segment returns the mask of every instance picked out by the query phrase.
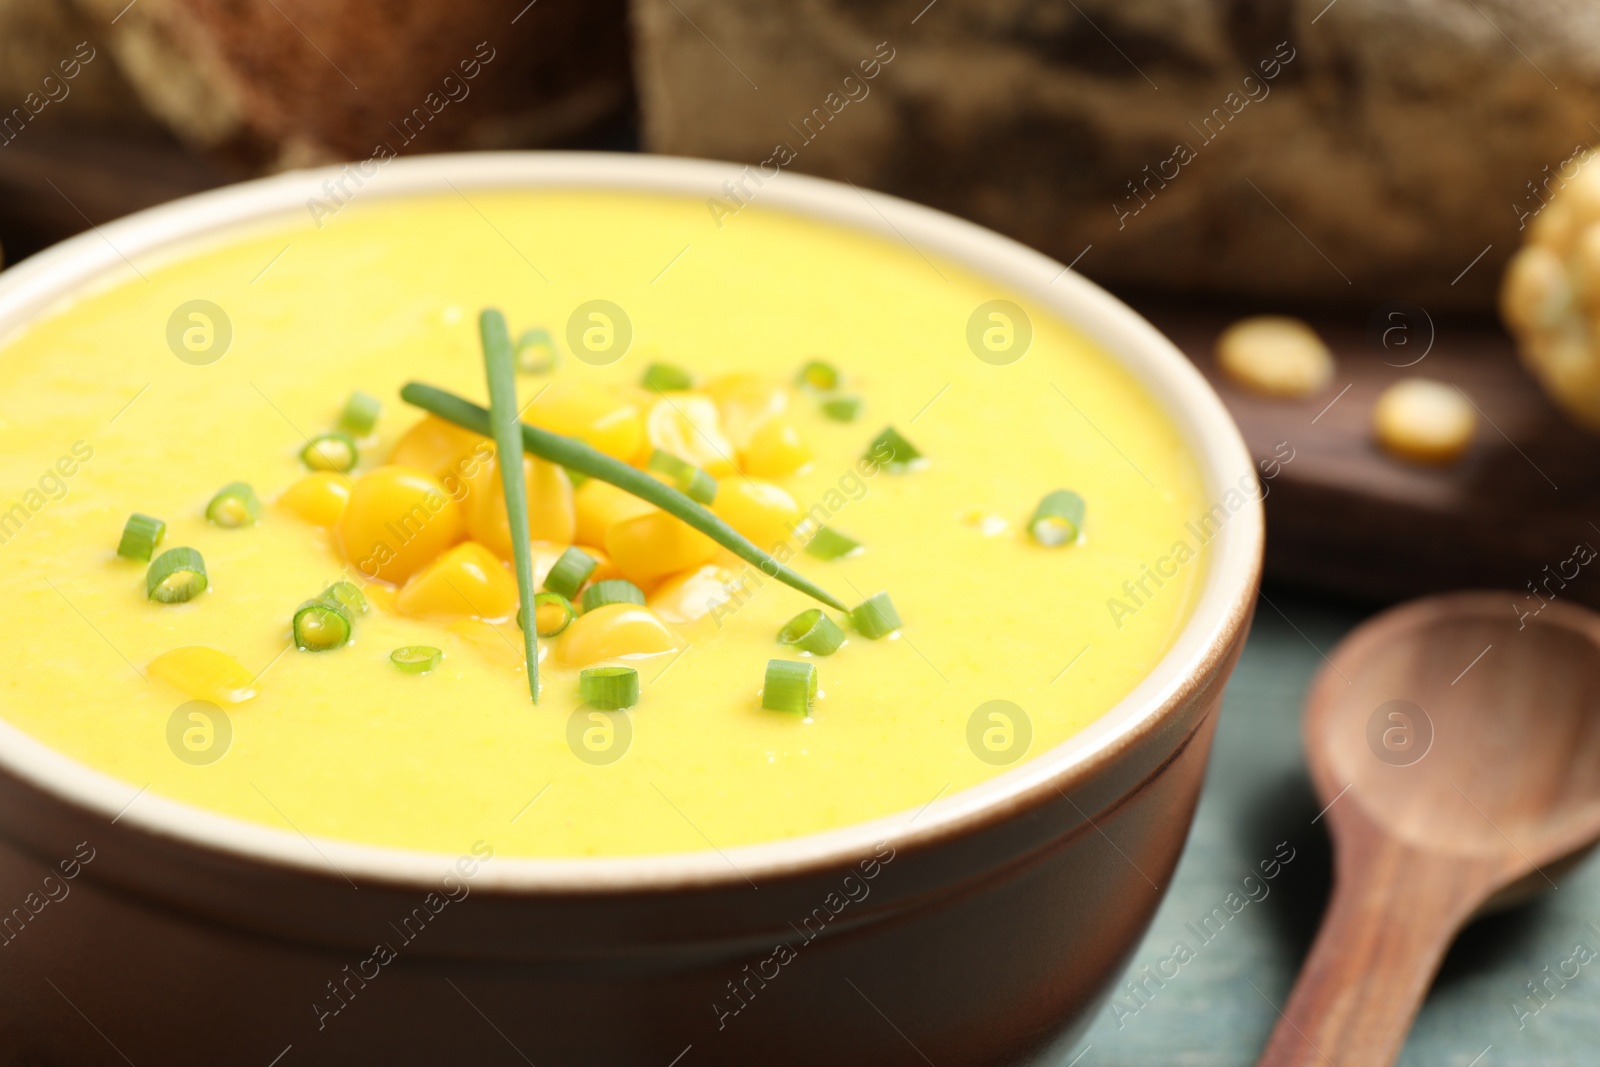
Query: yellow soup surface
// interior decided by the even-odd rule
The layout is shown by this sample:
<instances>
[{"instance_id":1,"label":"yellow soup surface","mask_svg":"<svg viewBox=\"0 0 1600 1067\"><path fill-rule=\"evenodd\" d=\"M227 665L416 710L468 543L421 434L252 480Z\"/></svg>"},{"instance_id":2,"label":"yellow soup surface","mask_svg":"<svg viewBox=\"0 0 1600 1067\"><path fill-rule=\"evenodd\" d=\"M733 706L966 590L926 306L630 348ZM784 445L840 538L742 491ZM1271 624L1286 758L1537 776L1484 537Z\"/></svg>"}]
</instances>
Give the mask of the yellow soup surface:
<instances>
[{"instance_id":1,"label":"yellow soup surface","mask_svg":"<svg viewBox=\"0 0 1600 1067\"><path fill-rule=\"evenodd\" d=\"M1205 574L1203 491L1193 456L1143 387L1070 325L1041 309L983 305L1018 298L968 270L911 246L753 205L717 225L699 200L616 192L553 190L356 199L328 218L284 220L177 253L147 257L2 343L0 378L0 716L50 746L147 793L304 835L455 854L487 840L500 856L581 857L725 849L917 810L1048 750L1105 713L1153 669L1183 626ZM719 479L715 509L849 605L888 590L904 625L877 641L845 625L847 643L831 656L804 656L776 641L779 628L814 602L669 528L675 521L591 481L570 497L564 472L528 465L542 559L583 538L651 594L646 608L607 607L544 647L542 702L528 699L500 486L482 440L423 531L394 531L414 570L450 554L447 576L396 590L371 558L346 559L339 523L439 452L398 390L416 379L486 403L477 314L502 308L515 338L544 327L559 365L517 378L527 420L585 437L642 467L655 447L687 457ZM167 522L159 551L185 545L204 555L210 587L185 604L148 599L145 563L117 557L123 522L135 511ZM331 652L301 652L290 638L295 609L340 578L366 586L372 610L354 619L354 641ZM309 475L301 450L333 425L354 389L383 404L353 472ZM579 701L579 661L634 665L642 696L626 713L599 713ZM771 658L813 663L820 689L809 716L762 708L763 674ZM1087 513L1077 541L1047 548L1028 533L1035 505L1058 488L1081 494ZM833 561L803 552L772 492L864 547ZM211 705L173 682L172 651L199 646L225 657ZM249 483L263 504L256 523L228 528L205 518L211 496L233 482ZM796 383L811 359L835 366L861 411L849 422L822 411L836 393ZM925 457L906 470L862 460L883 428L891 425ZM687 370L696 389L659 398L638 384L653 362ZM399 671L390 652L419 644L444 653L430 673ZM480 610L451 611L454 592Z\"/></svg>"}]
</instances>

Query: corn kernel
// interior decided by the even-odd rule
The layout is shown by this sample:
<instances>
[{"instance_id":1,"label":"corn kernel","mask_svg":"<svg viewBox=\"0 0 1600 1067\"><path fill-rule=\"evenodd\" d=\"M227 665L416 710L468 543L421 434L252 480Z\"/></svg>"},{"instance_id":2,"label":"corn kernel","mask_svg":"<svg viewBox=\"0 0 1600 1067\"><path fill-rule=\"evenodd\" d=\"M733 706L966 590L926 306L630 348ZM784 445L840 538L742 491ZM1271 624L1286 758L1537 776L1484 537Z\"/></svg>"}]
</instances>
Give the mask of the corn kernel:
<instances>
[{"instance_id":1,"label":"corn kernel","mask_svg":"<svg viewBox=\"0 0 1600 1067\"><path fill-rule=\"evenodd\" d=\"M578 544L603 548L606 543L606 534L612 525L656 510L654 506L611 484L591 478L574 492L575 518L574 540Z\"/></svg>"},{"instance_id":2,"label":"corn kernel","mask_svg":"<svg viewBox=\"0 0 1600 1067\"><path fill-rule=\"evenodd\" d=\"M511 670L525 670L525 654L520 632L515 631L514 625L507 627L497 626L474 618L461 618L449 623L446 629L470 644L492 664ZM539 663L543 663L548 652L548 642L539 642Z\"/></svg>"},{"instance_id":3,"label":"corn kernel","mask_svg":"<svg viewBox=\"0 0 1600 1067\"><path fill-rule=\"evenodd\" d=\"M639 404L600 386L568 380L556 380L527 409L523 417L530 424L556 433L579 438L598 450L623 462L632 462L644 447L645 433Z\"/></svg>"},{"instance_id":4,"label":"corn kernel","mask_svg":"<svg viewBox=\"0 0 1600 1067\"><path fill-rule=\"evenodd\" d=\"M528 504L529 534L531 540L571 544L576 526L572 487L565 471L556 464L524 455L523 462ZM498 459L494 457L484 464L482 473L474 478L467 503L469 537L488 547L503 559L511 559L513 550L510 527Z\"/></svg>"},{"instance_id":5,"label":"corn kernel","mask_svg":"<svg viewBox=\"0 0 1600 1067\"><path fill-rule=\"evenodd\" d=\"M735 591L738 587L735 570L714 564L708 564L673 576L664 581L647 598L647 605L668 623L679 625L693 624L733 601Z\"/></svg>"},{"instance_id":6,"label":"corn kernel","mask_svg":"<svg viewBox=\"0 0 1600 1067\"><path fill-rule=\"evenodd\" d=\"M708 396L691 393L659 397L651 407L645 420L649 445L704 469L714 477L720 478L735 473L735 450L722 431L717 407Z\"/></svg>"},{"instance_id":7,"label":"corn kernel","mask_svg":"<svg viewBox=\"0 0 1600 1067\"><path fill-rule=\"evenodd\" d=\"M429 414L409 428L395 443L388 458L388 464L409 467L424 471L440 482L453 475L462 476L464 466L477 466L469 461L476 453L480 462L491 454L492 444L489 439Z\"/></svg>"},{"instance_id":8,"label":"corn kernel","mask_svg":"<svg viewBox=\"0 0 1600 1067\"><path fill-rule=\"evenodd\" d=\"M796 428L786 418L771 418L755 430L747 446L740 452L741 466L745 473L762 478L784 478L808 466L812 458L812 451L801 438Z\"/></svg>"},{"instance_id":9,"label":"corn kernel","mask_svg":"<svg viewBox=\"0 0 1600 1067\"><path fill-rule=\"evenodd\" d=\"M557 639L555 656L565 665L581 667L606 660L676 651L682 643L664 621L649 608L633 604L619 603L604 606L579 616Z\"/></svg>"},{"instance_id":10,"label":"corn kernel","mask_svg":"<svg viewBox=\"0 0 1600 1067\"><path fill-rule=\"evenodd\" d=\"M518 601L517 583L502 561L487 548L476 542L468 541L454 547L411 577L399 591L396 603L399 613L418 618L475 617L485 619L502 619L516 615Z\"/></svg>"},{"instance_id":11,"label":"corn kernel","mask_svg":"<svg viewBox=\"0 0 1600 1067\"><path fill-rule=\"evenodd\" d=\"M1224 331L1217 341L1216 354L1220 366L1229 377L1242 386L1266 395L1288 398L1305 398L1324 388L1332 376L1334 365L1332 354L1312 328L1300 320L1279 316L1258 316L1239 321Z\"/></svg>"},{"instance_id":12,"label":"corn kernel","mask_svg":"<svg viewBox=\"0 0 1600 1067\"><path fill-rule=\"evenodd\" d=\"M343 557L356 565L364 576L399 584L407 579L465 536L464 509L448 496L440 484L421 470L387 465L361 475L355 482L350 501L336 529Z\"/></svg>"},{"instance_id":13,"label":"corn kernel","mask_svg":"<svg viewBox=\"0 0 1600 1067\"><path fill-rule=\"evenodd\" d=\"M351 496L351 484L348 476L335 472L321 471L309 474L292 485L279 496L278 503L293 514L310 524L322 527L331 527L339 523Z\"/></svg>"},{"instance_id":14,"label":"corn kernel","mask_svg":"<svg viewBox=\"0 0 1600 1067\"><path fill-rule=\"evenodd\" d=\"M257 693L252 674L230 656L211 648L202 646L185 646L163 653L148 665L149 672L196 699L207 700L220 705L236 705L252 699Z\"/></svg>"},{"instance_id":15,"label":"corn kernel","mask_svg":"<svg viewBox=\"0 0 1600 1067\"><path fill-rule=\"evenodd\" d=\"M704 564L715 554L717 543L665 511L655 510L611 526L606 535L606 551L625 578L644 589L652 588L658 581L668 575Z\"/></svg>"},{"instance_id":16,"label":"corn kernel","mask_svg":"<svg viewBox=\"0 0 1600 1067\"><path fill-rule=\"evenodd\" d=\"M789 392L785 387L753 373L736 373L721 376L706 383L701 389L716 404L722 430L738 450L744 449L757 429L772 418L783 415L789 405Z\"/></svg>"},{"instance_id":17,"label":"corn kernel","mask_svg":"<svg viewBox=\"0 0 1600 1067\"><path fill-rule=\"evenodd\" d=\"M764 551L772 552L776 546L790 539L795 525L800 519L800 507L787 492L777 485L747 477L737 477L723 480L710 510Z\"/></svg>"},{"instance_id":18,"label":"corn kernel","mask_svg":"<svg viewBox=\"0 0 1600 1067\"><path fill-rule=\"evenodd\" d=\"M1440 464L1455 461L1470 446L1476 431L1477 413L1469 400L1457 388L1424 378L1412 377L1395 382L1381 394L1374 409L1374 426L1378 442L1396 457L1421 463Z\"/></svg>"}]
</instances>

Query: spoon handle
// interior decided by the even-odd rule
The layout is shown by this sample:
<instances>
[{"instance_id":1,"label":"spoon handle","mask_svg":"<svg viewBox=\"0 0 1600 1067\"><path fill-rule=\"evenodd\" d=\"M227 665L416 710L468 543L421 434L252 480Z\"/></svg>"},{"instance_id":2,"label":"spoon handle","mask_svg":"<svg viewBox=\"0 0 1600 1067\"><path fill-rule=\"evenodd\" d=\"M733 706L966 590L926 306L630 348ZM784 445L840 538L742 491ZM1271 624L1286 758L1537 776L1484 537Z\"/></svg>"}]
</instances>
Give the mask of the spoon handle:
<instances>
[{"instance_id":1,"label":"spoon handle","mask_svg":"<svg viewBox=\"0 0 1600 1067\"><path fill-rule=\"evenodd\" d=\"M1479 872L1462 863L1422 853L1393 840L1375 836L1339 851L1333 896L1309 956L1259 1063L1260 1067L1389 1067L1397 1059L1415 1015L1452 940L1481 897Z\"/></svg>"}]
</instances>

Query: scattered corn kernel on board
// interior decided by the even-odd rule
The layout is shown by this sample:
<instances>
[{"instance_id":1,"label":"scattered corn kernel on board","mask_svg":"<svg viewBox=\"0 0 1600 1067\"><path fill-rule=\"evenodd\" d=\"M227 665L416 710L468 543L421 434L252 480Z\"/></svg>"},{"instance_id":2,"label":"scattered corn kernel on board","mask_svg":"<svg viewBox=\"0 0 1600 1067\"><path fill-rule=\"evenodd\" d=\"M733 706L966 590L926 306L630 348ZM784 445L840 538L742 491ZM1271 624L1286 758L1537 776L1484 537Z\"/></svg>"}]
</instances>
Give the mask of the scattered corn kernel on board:
<instances>
[{"instance_id":1,"label":"scattered corn kernel on board","mask_svg":"<svg viewBox=\"0 0 1600 1067\"><path fill-rule=\"evenodd\" d=\"M1554 598L1600 605L1600 437L1578 429L1559 413L1516 359L1511 339L1494 322L1434 322L1431 349L1426 321L1414 313L1383 348L1383 320L1374 328L1364 312L1338 312L1308 318L1335 354L1336 366L1328 386L1305 400L1285 400L1248 392L1220 372L1214 353L1216 337L1253 307L1203 312L1133 296L1132 303L1187 353L1213 383L1240 426L1267 489L1266 573L1273 580L1384 603L1449 588L1504 588L1522 593L1507 610L1533 611ZM1479 410L1476 439L1458 463L1434 468L1394 459L1376 444L1372 424L1376 399L1388 385L1413 374L1458 386Z\"/></svg>"}]
</instances>

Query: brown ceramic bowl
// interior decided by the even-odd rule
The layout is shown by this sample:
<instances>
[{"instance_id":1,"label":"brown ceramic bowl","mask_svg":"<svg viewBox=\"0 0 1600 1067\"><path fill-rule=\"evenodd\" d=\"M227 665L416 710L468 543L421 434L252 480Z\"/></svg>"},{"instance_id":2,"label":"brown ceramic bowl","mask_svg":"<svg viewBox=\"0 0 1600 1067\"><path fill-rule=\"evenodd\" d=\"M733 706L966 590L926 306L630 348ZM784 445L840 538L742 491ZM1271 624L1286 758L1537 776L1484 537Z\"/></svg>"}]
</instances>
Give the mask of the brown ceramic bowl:
<instances>
[{"instance_id":1,"label":"brown ceramic bowl","mask_svg":"<svg viewBox=\"0 0 1600 1067\"><path fill-rule=\"evenodd\" d=\"M1082 733L984 783L910 812L820 834L727 851L594 860L464 859L304 838L183 806L77 764L0 720L0 1044L6 1064L437 1064L642 1065L766 1064L997 1065L1071 1049L1146 928L1182 849L1199 792L1222 691L1249 628L1264 529L1253 464L1219 399L1185 358L1144 320L1091 283L1021 245L928 208L793 174L763 188L763 203L888 236L967 265L1039 309L1071 320L1147 385L1195 453L1213 509L1193 525L1211 538L1203 592L1174 646L1138 688ZM177 201L76 237L0 275L0 335L138 257L301 210L332 172L292 173ZM440 187L618 187L708 197L735 172L727 165L637 156L504 154L391 161L364 196L402 195Z\"/></svg>"}]
</instances>

